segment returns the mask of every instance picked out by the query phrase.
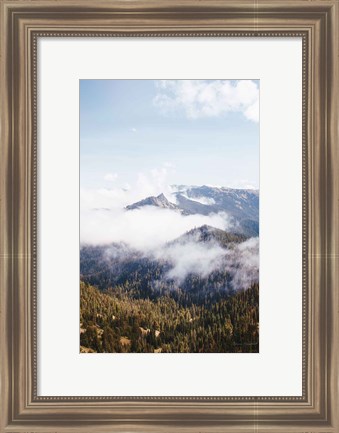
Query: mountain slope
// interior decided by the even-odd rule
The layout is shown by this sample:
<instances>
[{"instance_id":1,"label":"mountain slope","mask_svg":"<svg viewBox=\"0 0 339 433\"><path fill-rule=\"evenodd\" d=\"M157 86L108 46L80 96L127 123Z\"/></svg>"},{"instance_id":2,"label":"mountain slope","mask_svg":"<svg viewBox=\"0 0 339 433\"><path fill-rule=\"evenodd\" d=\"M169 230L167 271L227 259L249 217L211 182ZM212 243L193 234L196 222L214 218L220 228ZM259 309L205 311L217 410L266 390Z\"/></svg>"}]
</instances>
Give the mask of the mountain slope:
<instances>
[{"instance_id":1,"label":"mountain slope","mask_svg":"<svg viewBox=\"0 0 339 433\"><path fill-rule=\"evenodd\" d=\"M134 250L124 244L114 244L103 246L83 246L80 251L80 271L82 280L98 287L103 290L114 287L125 287L137 297L147 297L154 300L163 293L170 293L185 297L187 302L200 302L207 292L211 296L229 292L230 290L247 289L251 283L258 281L256 260L247 263L248 253L254 260L258 253L256 239L248 239L244 235L231 233L209 226L205 225L189 231L155 251L142 252Z\"/></svg>"},{"instance_id":2,"label":"mountain slope","mask_svg":"<svg viewBox=\"0 0 339 433\"><path fill-rule=\"evenodd\" d=\"M173 187L176 204L170 201L162 194L156 196L151 196L132 204L128 205L125 209L129 210L140 209L146 206L151 206L159 208L173 210L179 212L183 215L202 215L206 216L212 214L220 213L224 212L234 225L234 232L240 233L248 237L258 236L259 232L259 190L224 188L226 187L196 186L174 185Z\"/></svg>"},{"instance_id":3,"label":"mountain slope","mask_svg":"<svg viewBox=\"0 0 339 433\"><path fill-rule=\"evenodd\" d=\"M87 283L80 282L80 343L82 352L151 352L160 353L181 352L192 353L203 352L207 353L226 352L259 352L258 330L259 320L259 287L255 283L246 291L231 296L223 297L214 302L208 302L203 305L189 305L183 304L168 295L164 295L156 303L150 300L131 297L129 290L123 290L118 293L110 290L103 293Z\"/></svg>"},{"instance_id":4,"label":"mountain slope","mask_svg":"<svg viewBox=\"0 0 339 433\"><path fill-rule=\"evenodd\" d=\"M152 206L164 209L168 209L173 210L180 211L182 210L177 206L169 201L167 199L163 193L159 194L161 195L155 196L151 196L137 202L130 205L126 206L126 209L129 210L139 209L146 206Z\"/></svg>"},{"instance_id":5,"label":"mountain slope","mask_svg":"<svg viewBox=\"0 0 339 433\"><path fill-rule=\"evenodd\" d=\"M227 232L222 230L208 225L204 225L193 229L187 232L175 240L170 243L173 244L182 244L187 242L208 243L216 243L223 248L229 248L236 244L243 242L248 239L245 235L241 234Z\"/></svg>"},{"instance_id":6,"label":"mountain slope","mask_svg":"<svg viewBox=\"0 0 339 433\"><path fill-rule=\"evenodd\" d=\"M192 213L208 214L224 211L234 218L242 220L248 219L258 221L259 215L259 194L258 190L241 189L237 189L221 187L212 187L204 185L205 186L179 186L175 194L179 207Z\"/></svg>"}]
</instances>

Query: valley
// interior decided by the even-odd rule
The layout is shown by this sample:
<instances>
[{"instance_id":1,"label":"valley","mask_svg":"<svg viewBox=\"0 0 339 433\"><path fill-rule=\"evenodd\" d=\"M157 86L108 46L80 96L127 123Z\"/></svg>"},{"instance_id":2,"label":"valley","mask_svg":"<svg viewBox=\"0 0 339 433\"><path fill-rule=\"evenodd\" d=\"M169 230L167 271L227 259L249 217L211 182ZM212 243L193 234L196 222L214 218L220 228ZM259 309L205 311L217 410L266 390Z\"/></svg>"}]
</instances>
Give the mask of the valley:
<instances>
[{"instance_id":1,"label":"valley","mask_svg":"<svg viewBox=\"0 0 339 433\"><path fill-rule=\"evenodd\" d=\"M206 186L196 187L180 185L172 187L172 193L146 197L127 205L120 211L139 220L156 212L157 220L172 215L184 222L182 233L157 241L163 233L164 226L154 227L154 243L148 247L142 247L137 243L133 244L127 237L117 236L115 242L99 243L82 243L80 253L80 351L86 353L102 352L155 353L244 353L259 352L259 191ZM115 211L107 207L103 212L115 223ZM215 221L221 221L218 228L213 225ZM207 224L195 225L195 221Z\"/></svg>"}]
</instances>

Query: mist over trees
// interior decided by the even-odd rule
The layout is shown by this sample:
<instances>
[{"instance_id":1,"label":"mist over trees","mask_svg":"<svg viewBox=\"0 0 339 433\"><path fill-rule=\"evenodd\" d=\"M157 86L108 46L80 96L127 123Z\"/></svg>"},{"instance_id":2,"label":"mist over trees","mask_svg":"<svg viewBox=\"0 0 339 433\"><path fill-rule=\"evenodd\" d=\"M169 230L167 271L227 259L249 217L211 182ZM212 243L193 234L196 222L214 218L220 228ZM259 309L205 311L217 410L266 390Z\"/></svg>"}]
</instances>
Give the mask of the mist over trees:
<instances>
[{"instance_id":1,"label":"mist over trees","mask_svg":"<svg viewBox=\"0 0 339 433\"><path fill-rule=\"evenodd\" d=\"M228 232L206 225L194 229L152 251L141 251L121 242L107 245L83 245L80 252L81 290L80 346L82 352L110 352L199 353L259 352L258 328L259 312L258 238L249 238L242 233Z\"/></svg>"},{"instance_id":2,"label":"mist over trees","mask_svg":"<svg viewBox=\"0 0 339 433\"><path fill-rule=\"evenodd\" d=\"M80 352L85 353L245 353L259 351L259 192L259 92L259 80L186 80L81 80L80 89Z\"/></svg>"}]
</instances>

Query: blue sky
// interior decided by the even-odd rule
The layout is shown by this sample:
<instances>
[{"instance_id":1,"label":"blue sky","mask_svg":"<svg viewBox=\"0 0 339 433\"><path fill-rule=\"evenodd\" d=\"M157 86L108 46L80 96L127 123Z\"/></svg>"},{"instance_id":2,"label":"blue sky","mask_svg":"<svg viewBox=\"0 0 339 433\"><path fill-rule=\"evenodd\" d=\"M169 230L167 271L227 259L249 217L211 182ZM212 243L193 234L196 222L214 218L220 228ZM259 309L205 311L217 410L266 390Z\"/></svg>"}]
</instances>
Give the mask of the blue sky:
<instances>
[{"instance_id":1,"label":"blue sky","mask_svg":"<svg viewBox=\"0 0 339 433\"><path fill-rule=\"evenodd\" d=\"M81 187L90 188L129 187L134 185L140 173L160 172L169 184L201 185L205 184L236 187L259 186L259 81L192 81L184 80L166 81L144 80L80 80L80 165Z\"/></svg>"}]
</instances>

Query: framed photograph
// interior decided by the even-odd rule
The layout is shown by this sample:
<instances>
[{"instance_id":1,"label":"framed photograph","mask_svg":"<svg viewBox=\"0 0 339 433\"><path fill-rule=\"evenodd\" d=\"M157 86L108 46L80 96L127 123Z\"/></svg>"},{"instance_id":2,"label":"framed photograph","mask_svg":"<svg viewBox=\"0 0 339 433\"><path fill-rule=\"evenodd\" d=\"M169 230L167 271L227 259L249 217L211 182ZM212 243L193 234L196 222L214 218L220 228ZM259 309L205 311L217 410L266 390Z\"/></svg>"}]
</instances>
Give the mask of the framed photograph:
<instances>
[{"instance_id":1,"label":"framed photograph","mask_svg":"<svg viewBox=\"0 0 339 433\"><path fill-rule=\"evenodd\" d=\"M334 0L296 1L148 1L41 1L1 1L1 316L1 433L43 431L63 433L93 431L176 432L339 432L338 403L338 176L338 3Z\"/></svg>"},{"instance_id":2,"label":"framed photograph","mask_svg":"<svg viewBox=\"0 0 339 433\"><path fill-rule=\"evenodd\" d=\"M252 80L80 80L80 337L80 352L85 353L259 353L259 83Z\"/></svg>"}]
</instances>

